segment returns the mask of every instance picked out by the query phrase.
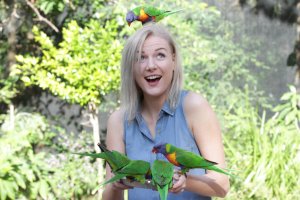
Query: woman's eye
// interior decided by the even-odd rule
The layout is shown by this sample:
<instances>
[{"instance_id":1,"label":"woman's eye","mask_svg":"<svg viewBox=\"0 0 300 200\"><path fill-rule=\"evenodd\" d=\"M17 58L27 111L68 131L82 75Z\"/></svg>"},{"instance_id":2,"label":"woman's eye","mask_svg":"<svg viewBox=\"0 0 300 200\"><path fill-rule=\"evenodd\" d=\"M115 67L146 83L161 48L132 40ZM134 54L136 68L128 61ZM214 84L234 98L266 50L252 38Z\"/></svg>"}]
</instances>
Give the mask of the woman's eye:
<instances>
[{"instance_id":1,"label":"woman's eye","mask_svg":"<svg viewBox=\"0 0 300 200\"><path fill-rule=\"evenodd\" d=\"M162 59L166 57L165 56L163 53L159 53L157 56L158 59Z\"/></svg>"},{"instance_id":2,"label":"woman's eye","mask_svg":"<svg viewBox=\"0 0 300 200\"><path fill-rule=\"evenodd\" d=\"M144 61L145 59L145 57L146 56L142 55L141 54L140 61Z\"/></svg>"}]
</instances>

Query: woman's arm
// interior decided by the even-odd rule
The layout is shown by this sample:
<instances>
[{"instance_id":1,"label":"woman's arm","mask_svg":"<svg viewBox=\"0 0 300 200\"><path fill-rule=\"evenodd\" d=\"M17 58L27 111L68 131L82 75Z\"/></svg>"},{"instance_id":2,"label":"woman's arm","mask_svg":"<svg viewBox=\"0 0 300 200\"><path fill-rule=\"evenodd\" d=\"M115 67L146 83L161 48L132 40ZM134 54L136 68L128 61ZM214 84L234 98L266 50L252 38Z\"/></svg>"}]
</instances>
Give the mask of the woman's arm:
<instances>
[{"instance_id":1,"label":"woman's arm","mask_svg":"<svg viewBox=\"0 0 300 200\"><path fill-rule=\"evenodd\" d=\"M115 150L121 152L121 153L125 153L125 148L123 140L123 113L120 109L112 113L108 120L107 125L107 132L106 143L107 149L111 150ZM102 200L110 200L115 199L122 200L124 197L124 189L128 189L130 188L124 185L119 182L116 182L111 184L107 184L104 191L102 196ZM106 181L115 175L111 172L109 165L106 165Z\"/></svg>"},{"instance_id":2,"label":"woman's arm","mask_svg":"<svg viewBox=\"0 0 300 200\"><path fill-rule=\"evenodd\" d=\"M219 123L216 116L208 102L201 95L191 92L187 96L184 103L184 109L187 120L188 125L194 136L197 145L203 157L207 159L218 163L218 166L223 168L226 167L225 161L224 148L222 142L222 137ZM228 192L230 186L228 177L226 175L216 172L208 170L206 175L201 176L189 175L187 176L186 185L186 190L197 193L207 196L212 196L225 197Z\"/></svg>"}]
</instances>

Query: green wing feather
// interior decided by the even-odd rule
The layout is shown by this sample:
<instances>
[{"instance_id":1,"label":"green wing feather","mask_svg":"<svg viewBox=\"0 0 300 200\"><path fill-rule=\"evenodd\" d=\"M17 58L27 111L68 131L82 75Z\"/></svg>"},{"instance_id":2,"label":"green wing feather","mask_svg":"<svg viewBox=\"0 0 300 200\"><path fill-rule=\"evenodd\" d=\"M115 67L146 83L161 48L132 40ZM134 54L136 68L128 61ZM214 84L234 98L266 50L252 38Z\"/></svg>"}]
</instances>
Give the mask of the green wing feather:
<instances>
[{"instance_id":1,"label":"green wing feather","mask_svg":"<svg viewBox=\"0 0 300 200\"><path fill-rule=\"evenodd\" d=\"M115 176L101 184L100 186L104 186L104 185L118 181L123 178L126 177L134 178L136 180L142 182L140 183L144 183L146 179L145 177L148 172L150 169L150 163L142 160L131 160L127 165L120 169L115 172Z\"/></svg>"},{"instance_id":2,"label":"green wing feather","mask_svg":"<svg viewBox=\"0 0 300 200\"><path fill-rule=\"evenodd\" d=\"M152 6L145 6L143 7L145 12L145 13L149 15L150 16L155 16L155 17L163 14L167 11L163 10L161 10L156 8Z\"/></svg>"},{"instance_id":3,"label":"green wing feather","mask_svg":"<svg viewBox=\"0 0 300 200\"><path fill-rule=\"evenodd\" d=\"M142 160L131 160L128 164L116 172L119 173L129 174L138 175L144 175L149 171L150 167L150 163Z\"/></svg>"},{"instance_id":4,"label":"green wing feather","mask_svg":"<svg viewBox=\"0 0 300 200\"><path fill-rule=\"evenodd\" d=\"M173 187L172 186L172 180L174 172L173 167L173 166L171 163L160 160L155 160L151 168L152 175L152 179L153 183L156 187L160 195L160 199L163 200L167 200L168 192L169 188Z\"/></svg>"},{"instance_id":5,"label":"green wing feather","mask_svg":"<svg viewBox=\"0 0 300 200\"><path fill-rule=\"evenodd\" d=\"M176 153L176 158L177 162L184 166L188 168L204 168L210 166L215 165L218 163L211 161L207 160L201 156L196 154L192 152L187 151L182 149L177 148Z\"/></svg>"}]
</instances>

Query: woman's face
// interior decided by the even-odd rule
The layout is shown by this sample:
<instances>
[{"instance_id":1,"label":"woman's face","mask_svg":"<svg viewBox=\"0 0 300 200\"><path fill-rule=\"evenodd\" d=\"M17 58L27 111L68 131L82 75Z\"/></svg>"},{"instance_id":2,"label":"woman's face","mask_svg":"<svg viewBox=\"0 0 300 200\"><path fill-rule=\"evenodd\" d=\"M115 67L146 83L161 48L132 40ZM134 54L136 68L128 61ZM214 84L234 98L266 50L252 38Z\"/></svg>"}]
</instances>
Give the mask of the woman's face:
<instances>
[{"instance_id":1,"label":"woman's face","mask_svg":"<svg viewBox=\"0 0 300 200\"><path fill-rule=\"evenodd\" d=\"M172 80L173 76L173 72L175 65L175 61L174 55L170 46L168 42L164 39L158 36L150 35L145 41L142 47L142 50L140 60L135 63L134 70L134 77L137 84L143 92L144 96L157 96L166 95L170 87Z\"/></svg>"}]
</instances>

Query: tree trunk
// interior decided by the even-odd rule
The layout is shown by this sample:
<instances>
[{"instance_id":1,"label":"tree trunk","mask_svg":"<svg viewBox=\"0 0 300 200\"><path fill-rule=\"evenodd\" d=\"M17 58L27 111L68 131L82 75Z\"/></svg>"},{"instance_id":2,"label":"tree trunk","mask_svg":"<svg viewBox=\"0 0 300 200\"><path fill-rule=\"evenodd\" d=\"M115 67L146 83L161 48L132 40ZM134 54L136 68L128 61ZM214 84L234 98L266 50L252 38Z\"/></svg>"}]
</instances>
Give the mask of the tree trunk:
<instances>
[{"instance_id":1,"label":"tree trunk","mask_svg":"<svg viewBox=\"0 0 300 200\"><path fill-rule=\"evenodd\" d=\"M294 81L295 86L298 94L300 93L300 16L298 16L297 21L297 34L296 51L296 71ZM300 3L298 3L297 6L298 13L300 13ZM298 103L298 107L300 107L300 100Z\"/></svg>"},{"instance_id":2,"label":"tree trunk","mask_svg":"<svg viewBox=\"0 0 300 200\"><path fill-rule=\"evenodd\" d=\"M100 150L97 144L100 143L100 128L99 123L98 110L95 104L94 103L90 103L88 106L88 109L90 122L92 126L93 131L94 147L95 151L99 154ZM102 159L97 159L98 175L98 182L99 184L103 182L104 172ZM98 199L101 200L102 193L102 189L100 188L99 187L98 194Z\"/></svg>"}]
</instances>

